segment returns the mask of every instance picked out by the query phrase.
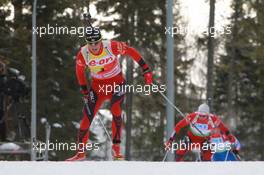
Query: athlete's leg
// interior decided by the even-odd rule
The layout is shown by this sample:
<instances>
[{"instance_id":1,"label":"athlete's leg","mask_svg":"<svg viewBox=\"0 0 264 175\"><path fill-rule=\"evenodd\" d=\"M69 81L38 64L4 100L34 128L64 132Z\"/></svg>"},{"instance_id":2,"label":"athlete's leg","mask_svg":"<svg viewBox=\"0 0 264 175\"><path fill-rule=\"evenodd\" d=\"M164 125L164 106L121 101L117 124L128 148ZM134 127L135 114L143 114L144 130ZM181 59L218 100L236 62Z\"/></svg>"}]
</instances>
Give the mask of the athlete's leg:
<instances>
[{"instance_id":1,"label":"athlete's leg","mask_svg":"<svg viewBox=\"0 0 264 175\"><path fill-rule=\"evenodd\" d=\"M183 161L184 157L187 153L188 152L190 151L188 148L191 142L191 140L188 134L186 137L185 135L182 141L182 143L186 145L187 146L183 149L181 146L177 149L176 154L175 160L178 161ZM172 147L173 149L173 146Z\"/></svg>"},{"instance_id":2,"label":"athlete's leg","mask_svg":"<svg viewBox=\"0 0 264 175\"><path fill-rule=\"evenodd\" d=\"M225 153L226 152L222 153L214 153L212 156L211 161L224 161Z\"/></svg>"},{"instance_id":3,"label":"athlete's leg","mask_svg":"<svg viewBox=\"0 0 264 175\"><path fill-rule=\"evenodd\" d=\"M104 100L104 98L96 93L92 88L89 93L88 101L88 105L84 105L83 110L83 117L80 126L80 128L78 136L78 143L85 144L89 138L89 129L94 117L99 109L101 105Z\"/></svg>"},{"instance_id":4,"label":"athlete's leg","mask_svg":"<svg viewBox=\"0 0 264 175\"><path fill-rule=\"evenodd\" d=\"M235 155L232 151L228 151L227 160L225 161L238 161Z\"/></svg>"},{"instance_id":5,"label":"athlete's leg","mask_svg":"<svg viewBox=\"0 0 264 175\"><path fill-rule=\"evenodd\" d=\"M97 93L92 89L91 89L88 96L88 104L83 106L83 117L80 124L80 127L78 135L78 147L77 154L74 156L66 160L69 161L74 161L83 160L85 157L85 144L86 144L89 137L89 129L94 117L99 109L101 105L104 100L104 97L99 95L98 97Z\"/></svg>"},{"instance_id":6,"label":"athlete's leg","mask_svg":"<svg viewBox=\"0 0 264 175\"><path fill-rule=\"evenodd\" d=\"M212 155L212 153L210 149L208 150L202 150L202 152L201 157L202 161L211 161Z\"/></svg>"},{"instance_id":7,"label":"athlete's leg","mask_svg":"<svg viewBox=\"0 0 264 175\"><path fill-rule=\"evenodd\" d=\"M112 125L112 135L113 147L112 147L115 154L114 157L122 157L121 153L120 152L120 148L119 144L121 143L122 127L122 119L121 115L122 111L121 106L125 96L125 92L120 88L120 91L115 92L112 94L111 105L111 112L113 116Z\"/></svg>"},{"instance_id":8,"label":"athlete's leg","mask_svg":"<svg viewBox=\"0 0 264 175\"><path fill-rule=\"evenodd\" d=\"M176 152L176 159L174 160L179 161L183 161L184 155L189 151L186 149L182 150L184 149L178 149Z\"/></svg>"},{"instance_id":9,"label":"athlete's leg","mask_svg":"<svg viewBox=\"0 0 264 175\"><path fill-rule=\"evenodd\" d=\"M121 106L125 96L125 93L122 91L117 91L119 92L114 92L111 99L111 112L113 116L112 125L112 135L113 143L115 144L119 144L121 142L122 118L121 116L122 110Z\"/></svg>"}]
</instances>

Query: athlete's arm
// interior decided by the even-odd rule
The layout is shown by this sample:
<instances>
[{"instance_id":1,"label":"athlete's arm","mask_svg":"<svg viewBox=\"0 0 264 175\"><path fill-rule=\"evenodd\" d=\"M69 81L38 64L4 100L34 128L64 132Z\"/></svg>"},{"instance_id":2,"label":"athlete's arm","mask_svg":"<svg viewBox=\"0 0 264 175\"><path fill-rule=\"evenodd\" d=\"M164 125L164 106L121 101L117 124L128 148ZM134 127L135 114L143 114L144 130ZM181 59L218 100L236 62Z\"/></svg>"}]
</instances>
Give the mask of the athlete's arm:
<instances>
[{"instance_id":1,"label":"athlete's arm","mask_svg":"<svg viewBox=\"0 0 264 175\"><path fill-rule=\"evenodd\" d=\"M128 46L126 43L122 42L115 41L111 41L111 46L112 50L115 55L127 55L129 56L140 65L144 73L145 72L150 71L150 69L149 67L144 60L137 50L132 47Z\"/></svg>"},{"instance_id":2,"label":"athlete's arm","mask_svg":"<svg viewBox=\"0 0 264 175\"><path fill-rule=\"evenodd\" d=\"M218 116L215 116L215 122L217 126L220 130L220 131L226 135L229 139L231 142L235 142L235 137L233 136L228 128L227 126L226 128L226 126Z\"/></svg>"},{"instance_id":3,"label":"athlete's arm","mask_svg":"<svg viewBox=\"0 0 264 175\"><path fill-rule=\"evenodd\" d=\"M229 131L229 130L218 116L214 115L212 117L213 122L217 128L218 127L221 131L222 133L227 134L225 133Z\"/></svg>"},{"instance_id":4,"label":"athlete's arm","mask_svg":"<svg viewBox=\"0 0 264 175\"><path fill-rule=\"evenodd\" d=\"M175 139L177 134L179 134L180 130L190 124L190 120L192 116L192 114L189 114L188 116L177 123L174 129L174 131L165 145L167 145L167 146L171 144Z\"/></svg>"},{"instance_id":5,"label":"athlete's arm","mask_svg":"<svg viewBox=\"0 0 264 175\"><path fill-rule=\"evenodd\" d=\"M130 47L124 43L123 42L111 41L111 46L112 50L115 55L128 55L135 61L139 64L142 69L145 81L145 82L147 85L151 85L153 83L152 76L153 76L151 71L148 65L147 65L142 57L137 50L131 47Z\"/></svg>"},{"instance_id":6,"label":"athlete's arm","mask_svg":"<svg viewBox=\"0 0 264 175\"><path fill-rule=\"evenodd\" d=\"M80 89L82 94L86 94L88 93L87 82L85 71L86 67L86 65L83 57L81 51L79 51L76 57L76 75L78 82L80 86Z\"/></svg>"},{"instance_id":7,"label":"athlete's arm","mask_svg":"<svg viewBox=\"0 0 264 175\"><path fill-rule=\"evenodd\" d=\"M191 121L192 114L187 115L189 116L185 116L187 117L181 120L181 121L177 123L174 129L175 133L178 134L180 134L178 133L182 130L181 129L189 125L190 123L190 119Z\"/></svg>"}]
</instances>

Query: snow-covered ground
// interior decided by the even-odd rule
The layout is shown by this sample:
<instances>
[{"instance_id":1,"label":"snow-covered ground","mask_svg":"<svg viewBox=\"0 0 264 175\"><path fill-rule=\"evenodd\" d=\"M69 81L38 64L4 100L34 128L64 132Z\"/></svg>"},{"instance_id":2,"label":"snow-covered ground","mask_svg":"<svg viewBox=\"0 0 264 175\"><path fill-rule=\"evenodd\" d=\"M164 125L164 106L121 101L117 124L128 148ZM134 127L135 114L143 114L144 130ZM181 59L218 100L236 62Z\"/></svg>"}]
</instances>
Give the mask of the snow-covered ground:
<instances>
[{"instance_id":1,"label":"snow-covered ground","mask_svg":"<svg viewBox=\"0 0 264 175\"><path fill-rule=\"evenodd\" d=\"M4 143L0 145L0 150L11 150L15 151L20 149L22 148L18 145L14 143L10 142L11 143Z\"/></svg>"},{"instance_id":2,"label":"snow-covered ground","mask_svg":"<svg viewBox=\"0 0 264 175\"><path fill-rule=\"evenodd\" d=\"M137 162L117 161L113 162L109 161L105 162L96 162L92 161L78 162L30 162L26 161L16 162L0 161L0 174L3 175L85 175L83 174L92 175L159 175L264 175L264 162L223 162L219 163L205 162L187 162L183 163L167 162Z\"/></svg>"}]
</instances>

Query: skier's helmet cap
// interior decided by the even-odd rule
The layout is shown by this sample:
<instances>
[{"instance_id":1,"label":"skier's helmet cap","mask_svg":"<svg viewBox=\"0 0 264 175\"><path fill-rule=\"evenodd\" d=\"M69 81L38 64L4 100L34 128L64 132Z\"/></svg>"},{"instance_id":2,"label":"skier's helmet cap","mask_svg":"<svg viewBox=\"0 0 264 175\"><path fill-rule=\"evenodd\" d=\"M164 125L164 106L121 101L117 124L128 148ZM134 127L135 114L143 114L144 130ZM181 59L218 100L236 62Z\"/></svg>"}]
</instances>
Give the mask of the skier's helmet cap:
<instances>
[{"instance_id":1,"label":"skier's helmet cap","mask_svg":"<svg viewBox=\"0 0 264 175\"><path fill-rule=\"evenodd\" d=\"M201 104L198 108L198 112L204 114L209 114L210 110L210 109L208 105L204 103L205 104Z\"/></svg>"},{"instance_id":2,"label":"skier's helmet cap","mask_svg":"<svg viewBox=\"0 0 264 175\"><path fill-rule=\"evenodd\" d=\"M85 33L86 31L85 35L85 39L88 44L95 44L102 40L102 38L100 30L98 27L87 27Z\"/></svg>"}]
</instances>

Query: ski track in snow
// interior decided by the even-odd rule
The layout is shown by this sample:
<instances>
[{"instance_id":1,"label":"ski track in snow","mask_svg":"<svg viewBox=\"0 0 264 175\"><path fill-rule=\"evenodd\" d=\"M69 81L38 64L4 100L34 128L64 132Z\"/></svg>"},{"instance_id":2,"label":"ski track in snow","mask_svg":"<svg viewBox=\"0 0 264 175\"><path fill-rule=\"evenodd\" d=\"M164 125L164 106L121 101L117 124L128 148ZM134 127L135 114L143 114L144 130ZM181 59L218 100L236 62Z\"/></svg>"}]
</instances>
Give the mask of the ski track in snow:
<instances>
[{"instance_id":1,"label":"ski track in snow","mask_svg":"<svg viewBox=\"0 0 264 175\"><path fill-rule=\"evenodd\" d=\"M54 162L48 161L48 162L12 161L0 161L0 175L85 175L130 175L197 175L264 175L264 162L257 161L255 162L184 162L180 163L172 162L155 162L127 161L103 161L97 162L93 161L75 162Z\"/></svg>"}]
</instances>

